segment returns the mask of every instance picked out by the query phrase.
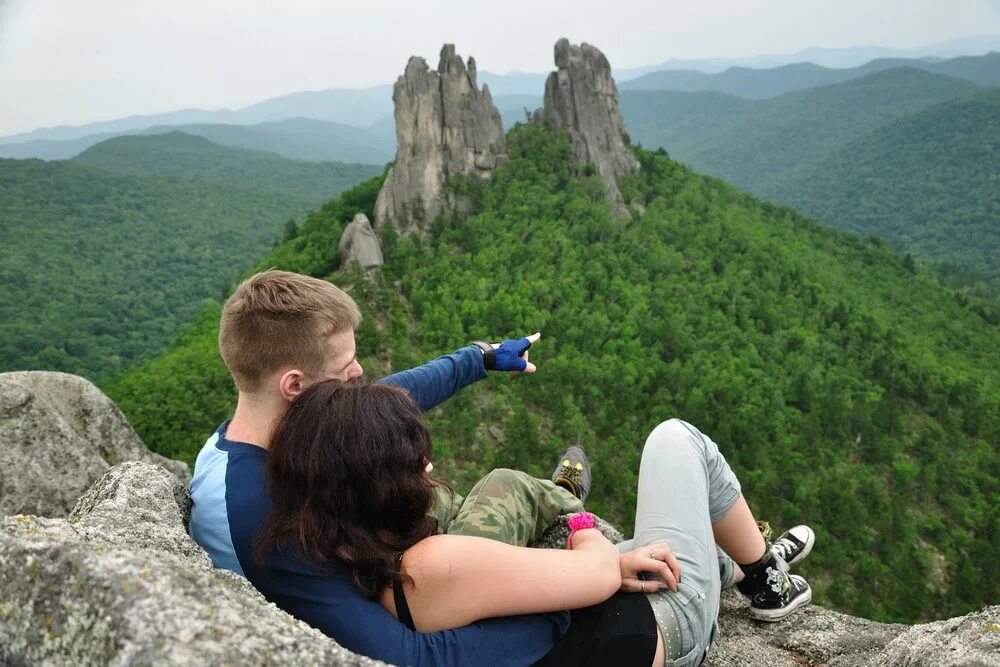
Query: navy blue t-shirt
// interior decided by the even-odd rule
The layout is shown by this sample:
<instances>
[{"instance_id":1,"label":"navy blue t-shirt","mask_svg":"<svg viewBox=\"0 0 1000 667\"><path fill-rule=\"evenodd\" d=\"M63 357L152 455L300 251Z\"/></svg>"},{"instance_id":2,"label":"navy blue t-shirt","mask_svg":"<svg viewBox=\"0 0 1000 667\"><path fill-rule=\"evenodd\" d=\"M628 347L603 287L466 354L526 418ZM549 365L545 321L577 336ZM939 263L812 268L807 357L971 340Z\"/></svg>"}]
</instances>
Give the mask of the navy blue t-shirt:
<instances>
[{"instance_id":1,"label":"navy blue t-shirt","mask_svg":"<svg viewBox=\"0 0 1000 667\"><path fill-rule=\"evenodd\" d=\"M252 553L254 540L271 509L263 472L266 450L250 444L231 441L225 438L228 421L207 441L197 459L192 487L193 506L189 530L193 538L207 550L216 565L244 575L269 601L321 631L351 651L398 665L529 665L541 659L570 627L568 613L537 614L486 620L455 630L429 633L413 632L395 619L376 601L367 599L354 588L347 568L318 567L297 554L271 553L265 569L258 567ZM485 376L480 349L471 346L415 369L391 376L383 380L406 388L424 410L429 409L465 386Z\"/></svg>"}]
</instances>

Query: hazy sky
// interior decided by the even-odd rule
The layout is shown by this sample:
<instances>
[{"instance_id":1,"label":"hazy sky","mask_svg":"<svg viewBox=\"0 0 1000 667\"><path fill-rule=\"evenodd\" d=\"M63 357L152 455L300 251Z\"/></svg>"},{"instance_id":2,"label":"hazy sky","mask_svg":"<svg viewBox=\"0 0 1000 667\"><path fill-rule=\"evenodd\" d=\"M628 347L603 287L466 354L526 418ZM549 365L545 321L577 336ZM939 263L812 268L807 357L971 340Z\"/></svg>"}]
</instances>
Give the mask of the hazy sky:
<instances>
[{"instance_id":1,"label":"hazy sky","mask_svg":"<svg viewBox=\"0 0 1000 667\"><path fill-rule=\"evenodd\" d=\"M435 61L442 42L454 42L462 55L474 55L480 68L499 73L515 70L546 71L552 67L552 46L560 35L601 47L615 68L648 65L671 58L724 57L793 52L808 46L841 47L863 45L911 47L961 36L1000 33L1000 0L563 0L449 1L369 0L365 2L293 0L0 0L0 136L58 124L76 124L183 108L237 108L272 96L301 90L365 86L393 81L413 53Z\"/></svg>"}]
</instances>

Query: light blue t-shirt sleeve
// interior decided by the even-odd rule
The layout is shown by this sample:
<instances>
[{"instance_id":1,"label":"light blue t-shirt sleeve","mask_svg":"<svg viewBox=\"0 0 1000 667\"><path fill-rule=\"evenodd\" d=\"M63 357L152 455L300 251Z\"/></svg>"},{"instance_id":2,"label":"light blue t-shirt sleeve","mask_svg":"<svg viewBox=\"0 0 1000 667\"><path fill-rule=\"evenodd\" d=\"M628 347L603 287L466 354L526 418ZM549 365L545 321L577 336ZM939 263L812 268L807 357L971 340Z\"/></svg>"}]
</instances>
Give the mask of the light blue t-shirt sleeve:
<instances>
[{"instance_id":1,"label":"light blue t-shirt sleeve","mask_svg":"<svg viewBox=\"0 0 1000 667\"><path fill-rule=\"evenodd\" d=\"M204 548L217 568L223 568L244 575L233 544L227 508L226 492L228 453L217 447L221 436L217 431L206 443L196 459L195 472L191 485L192 509L188 528L191 538Z\"/></svg>"}]
</instances>

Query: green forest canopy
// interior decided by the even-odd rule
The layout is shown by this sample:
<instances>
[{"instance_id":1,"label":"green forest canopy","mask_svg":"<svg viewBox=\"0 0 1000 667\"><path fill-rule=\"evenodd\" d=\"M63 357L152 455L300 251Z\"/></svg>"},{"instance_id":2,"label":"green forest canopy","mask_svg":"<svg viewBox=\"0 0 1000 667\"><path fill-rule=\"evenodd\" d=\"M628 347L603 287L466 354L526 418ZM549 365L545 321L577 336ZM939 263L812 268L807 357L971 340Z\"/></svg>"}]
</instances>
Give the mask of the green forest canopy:
<instances>
[{"instance_id":1,"label":"green forest canopy","mask_svg":"<svg viewBox=\"0 0 1000 667\"><path fill-rule=\"evenodd\" d=\"M622 93L622 108L632 137L647 145L665 147L675 157L771 201L787 203L829 225L860 234L877 234L899 251L925 261L948 264L938 270L950 283L981 292L993 291L983 280L1000 285L995 260L997 207L1000 131L997 120L996 88L985 89L966 81L912 69L892 69L844 83L806 90L766 100L748 100L715 92L637 91Z\"/></svg>"},{"instance_id":2,"label":"green forest canopy","mask_svg":"<svg viewBox=\"0 0 1000 667\"><path fill-rule=\"evenodd\" d=\"M1000 87L971 96L948 101L898 120L836 151L817 164L790 172L769 186L767 198L784 202L821 221L855 233L873 233L889 241L896 248L922 258L933 258L976 273L1000 287L1000 104Z\"/></svg>"},{"instance_id":3,"label":"green forest canopy","mask_svg":"<svg viewBox=\"0 0 1000 667\"><path fill-rule=\"evenodd\" d=\"M996 601L1000 592L997 443L1000 439L998 321L996 305L952 293L895 255L884 242L827 229L787 209L765 204L715 179L703 177L659 154L637 151L643 170L621 187L628 202L645 208L632 222L612 218L600 179L569 161L568 141L536 126L517 126L508 137L511 159L488 183L456 183L475 208L471 218L444 217L423 237L383 238L387 262L373 283L339 270L335 249L343 227L359 209L371 216L379 178L353 188L308 217L298 234L276 247L255 268L274 266L328 278L352 291L366 314L357 338L362 362L371 376L404 369L475 340L542 330L544 338L532 352L540 373L529 377L492 377L430 414L437 470L461 488L494 466L510 466L547 476L552 459L570 442L585 445L595 469L591 507L626 529L631 525L640 449L647 433L659 421L676 415L696 424L722 445L758 515L781 527L808 521L818 533L818 547L803 568L820 602L871 618L908 621L956 615ZM107 388L149 446L190 463L206 438L232 410L234 391L214 345L220 305L211 303L164 354L119 378Z\"/></svg>"},{"instance_id":4,"label":"green forest canopy","mask_svg":"<svg viewBox=\"0 0 1000 667\"><path fill-rule=\"evenodd\" d=\"M318 179L313 179L311 195L289 193L264 185L261 176L269 171L277 188L284 182L283 172L304 177L300 164L246 151L243 184L230 171L228 183L117 174L71 162L0 160L0 370L58 370L79 374L101 383L135 363L154 357L164 349L183 323L190 322L202 308L204 299L215 297L279 239L284 229L295 231L288 218L302 215L321 201ZM312 170L322 176L341 170L338 180L323 187L330 196L374 173L371 166L336 165L331 168L314 164ZM116 157L121 171L142 171L143 151L113 151L114 146L96 152L105 158ZM161 173L186 170L192 154L158 152ZM225 156L228 149L202 149L198 155ZM207 157L201 163L207 171L213 163Z\"/></svg>"}]
</instances>

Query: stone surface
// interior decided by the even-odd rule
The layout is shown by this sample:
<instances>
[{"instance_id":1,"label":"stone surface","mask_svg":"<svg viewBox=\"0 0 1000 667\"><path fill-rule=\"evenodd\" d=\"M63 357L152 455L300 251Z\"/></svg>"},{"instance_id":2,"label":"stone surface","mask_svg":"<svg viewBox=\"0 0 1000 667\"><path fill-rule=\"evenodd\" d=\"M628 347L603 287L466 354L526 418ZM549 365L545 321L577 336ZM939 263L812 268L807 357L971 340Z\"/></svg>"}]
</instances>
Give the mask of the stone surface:
<instances>
[{"instance_id":1,"label":"stone surface","mask_svg":"<svg viewBox=\"0 0 1000 667\"><path fill-rule=\"evenodd\" d=\"M619 188L619 179L638 170L639 163L629 148L624 120L619 109L617 88L611 74L610 64L602 52L587 43L577 46L563 38L556 43L554 51L557 70L550 74L546 82L543 108L537 118L565 129L569 136L575 158L581 162L592 164L604 182L615 213L622 216L628 216Z\"/></svg>"},{"instance_id":2,"label":"stone surface","mask_svg":"<svg viewBox=\"0 0 1000 667\"><path fill-rule=\"evenodd\" d=\"M78 499L109 467L123 461L136 459L155 462L186 480L190 477L185 464L164 458L150 452L131 428L118 407L90 382L77 376L62 373L27 371L0 374L0 516L24 513L53 517L67 515Z\"/></svg>"},{"instance_id":3,"label":"stone surface","mask_svg":"<svg viewBox=\"0 0 1000 667\"><path fill-rule=\"evenodd\" d=\"M971 667L1000 667L1000 605L988 607L982 611L964 616L910 627L887 646L879 665L959 665Z\"/></svg>"},{"instance_id":4,"label":"stone surface","mask_svg":"<svg viewBox=\"0 0 1000 667\"><path fill-rule=\"evenodd\" d=\"M68 519L46 519L22 515L6 518L0 526L0 665L373 665L381 664L352 654L331 640L269 604L240 576L213 568L207 554L188 537L183 524L190 503L185 485L162 468L145 462L127 462L110 469L80 501Z\"/></svg>"},{"instance_id":5,"label":"stone surface","mask_svg":"<svg viewBox=\"0 0 1000 667\"><path fill-rule=\"evenodd\" d=\"M444 191L444 182L451 177L488 178L494 169L506 159L506 144L500 115L486 86L480 92L476 80L476 64L471 57L466 64L455 52L454 45L443 46L437 71L430 70L424 58L412 57L394 87L395 119L397 139L396 159L379 194L375 209L375 232L380 233L389 223L402 235L423 232L443 211L462 209L462 201L452 193Z\"/></svg>"},{"instance_id":6,"label":"stone surface","mask_svg":"<svg viewBox=\"0 0 1000 667\"><path fill-rule=\"evenodd\" d=\"M379 241L367 216L362 213L358 213L345 229L339 243L339 250L343 266L356 265L363 271L370 271L383 265L384 261Z\"/></svg>"}]
</instances>

